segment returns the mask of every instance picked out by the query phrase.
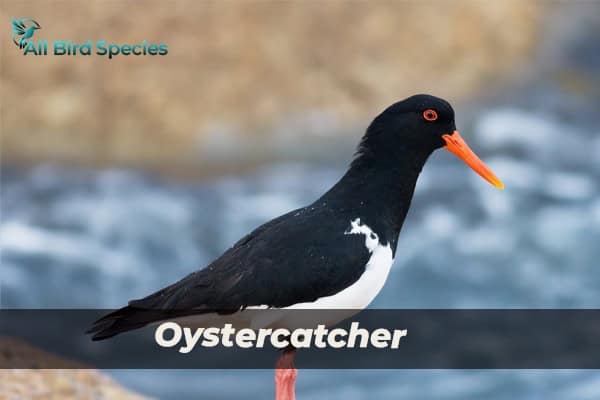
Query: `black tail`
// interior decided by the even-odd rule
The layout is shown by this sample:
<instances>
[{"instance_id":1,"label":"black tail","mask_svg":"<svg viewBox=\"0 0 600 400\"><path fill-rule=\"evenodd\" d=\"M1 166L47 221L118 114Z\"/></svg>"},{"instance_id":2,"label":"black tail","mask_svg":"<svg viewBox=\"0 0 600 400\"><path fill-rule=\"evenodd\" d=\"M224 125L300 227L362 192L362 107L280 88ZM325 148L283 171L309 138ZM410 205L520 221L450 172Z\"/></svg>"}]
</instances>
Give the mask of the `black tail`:
<instances>
[{"instance_id":1,"label":"black tail","mask_svg":"<svg viewBox=\"0 0 600 400\"><path fill-rule=\"evenodd\" d=\"M110 338L121 333L141 328L152 323L190 315L214 312L222 314L228 314L239 311L240 307L228 307L228 303L221 307L207 304L212 292L205 290L198 290L198 288L209 286L202 279L204 272L200 271L189 275L180 281L162 289L144 298L130 301L129 305L110 313L96 321L86 333L93 334L92 340L96 341ZM188 289L191 285L194 289L193 295Z\"/></svg>"},{"instance_id":2,"label":"black tail","mask_svg":"<svg viewBox=\"0 0 600 400\"><path fill-rule=\"evenodd\" d=\"M220 314L230 314L240 310L238 309L233 310L227 309L210 309L172 310L160 310L148 309L129 305L108 314L94 322L92 326L85 334L94 334L91 340L96 341L107 339L119 334L144 327L152 323L156 322L169 320L175 318L213 312Z\"/></svg>"},{"instance_id":3,"label":"black tail","mask_svg":"<svg viewBox=\"0 0 600 400\"><path fill-rule=\"evenodd\" d=\"M151 323L167 319L172 318L174 313L160 310L150 310L127 306L110 313L94 322L92 326L86 333L93 334L92 340L96 341L100 340L107 339L121 333L141 328Z\"/></svg>"},{"instance_id":4,"label":"black tail","mask_svg":"<svg viewBox=\"0 0 600 400\"><path fill-rule=\"evenodd\" d=\"M130 301L128 305L108 314L94 322L92 326L86 333L93 334L92 340L96 341L110 338L121 333L141 328L152 323L198 312L173 309L172 304L169 303L176 293L180 283L176 283L160 290L144 298Z\"/></svg>"}]
</instances>

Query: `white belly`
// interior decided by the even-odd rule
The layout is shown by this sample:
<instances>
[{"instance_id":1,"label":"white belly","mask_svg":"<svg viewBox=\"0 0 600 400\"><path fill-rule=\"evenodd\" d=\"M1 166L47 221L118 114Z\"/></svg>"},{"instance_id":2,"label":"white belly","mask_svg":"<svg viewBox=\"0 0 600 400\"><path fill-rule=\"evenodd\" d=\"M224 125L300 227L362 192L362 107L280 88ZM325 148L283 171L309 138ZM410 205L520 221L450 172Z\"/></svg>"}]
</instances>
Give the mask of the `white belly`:
<instances>
[{"instance_id":1,"label":"white belly","mask_svg":"<svg viewBox=\"0 0 600 400\"><path fill-rule=\"evenodd\" d=\"M359 223L361 219L357 218L351 222L351 228L345 232L346 235L355 234L365 234L365 245L371 254L364 271L360 278L350 286L333 295L317 299L316 301L296 304L285 308L287 309L352 309L361 310L367 307L374 299L383 287L387 278L393 262L393 257L391 248L389 243L384 246L380 243L378 235L374 232L367 225Z\"/></svg>"},{"instance_id":2,"label":"white belly","mask_svg":"<svg viewBox=\"0 0 600 400\"><path fill-rule=\"evenodd\" d=\"M343 233L347 235L358 234L365 234L365 244L371 255L366 265L365 270L358 280L348 287L333 295L320 298L313 302L299 303L279 309L271 309L267 312L251 311L256 310L266 310L269 306L251 306L244 310L234 314L225 316L214 314L207 314L182 318L181 321L193 326L206 326L211 323L217 325L224 320L235 325L248 326L253 328L280 327L290 328L311 326L317 323L324 323L328 325L333 325L340 321L350 317L369 305L384 286L393 262L393 257L390 244L382 245L377 234L366 225L360 223L360 218L350 221L350 229ZM287 313L286 310L344 310L344 311L312 315L308 313ZM313 317L318 319L312 321Z\"/></svg>"}]
</instances>

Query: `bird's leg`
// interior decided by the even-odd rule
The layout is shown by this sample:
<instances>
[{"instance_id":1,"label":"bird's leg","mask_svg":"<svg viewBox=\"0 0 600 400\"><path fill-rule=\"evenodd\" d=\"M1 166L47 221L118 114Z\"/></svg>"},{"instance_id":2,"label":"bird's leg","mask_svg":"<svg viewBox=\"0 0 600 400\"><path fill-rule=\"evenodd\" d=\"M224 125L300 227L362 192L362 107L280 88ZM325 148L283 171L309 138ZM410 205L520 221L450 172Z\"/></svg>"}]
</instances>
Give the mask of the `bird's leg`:
<instances>
[{"instance_id":1,"label":"bird's leg","mask_svg":"<svg viewBox=\"0 0 600 400\"><path fill-rule=\"evenodd\" d=\"M276 400L295 400L295 389L294 387L296 378L298 373L294 366L295 348L286 349L279 358L276 364L275 376L276 390Z\"/></svg>"}]
</instances>

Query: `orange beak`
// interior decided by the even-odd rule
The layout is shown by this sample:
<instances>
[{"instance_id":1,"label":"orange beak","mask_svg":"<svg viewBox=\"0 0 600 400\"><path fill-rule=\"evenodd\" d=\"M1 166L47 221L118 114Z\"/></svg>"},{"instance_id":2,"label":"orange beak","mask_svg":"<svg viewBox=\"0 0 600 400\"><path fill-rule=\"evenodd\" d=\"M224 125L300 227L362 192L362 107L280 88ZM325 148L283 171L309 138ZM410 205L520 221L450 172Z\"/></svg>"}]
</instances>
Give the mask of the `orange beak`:
<instances>
[{"instance_id":1,"label":"orange beak","mask_svg":"<svg viewBox=\"0 0 600 400\"><path fill-rule=\"evenodd\" d=\"M445 150L446 149L461 159L478 174L494 186L500 189L504 189L504 185L495 175L478 157L469 147L460 135L458 131L455 130L452 134L445 134L441 136L446 142Z\"/></svg>"}]
</instances>

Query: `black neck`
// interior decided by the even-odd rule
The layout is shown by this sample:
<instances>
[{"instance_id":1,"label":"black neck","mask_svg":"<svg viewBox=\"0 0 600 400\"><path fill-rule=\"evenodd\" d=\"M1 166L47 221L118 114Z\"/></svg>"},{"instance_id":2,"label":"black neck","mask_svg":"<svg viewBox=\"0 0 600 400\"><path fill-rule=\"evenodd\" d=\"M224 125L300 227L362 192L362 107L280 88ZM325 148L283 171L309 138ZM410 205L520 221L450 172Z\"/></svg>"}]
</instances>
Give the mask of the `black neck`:
<instances>
[{"instance_id":1,"label":"black neck","mask_svg":"<svg viewBox=\"0 0 600 400\"><path fill-rule=\"evenodd\" d=\"M361 218L377 232L385 237L393 246L394 251L399 233L411 203L417 179L431 151L416 151L407 148L401 149L379 149L376 154L364 148L360 148L357 156L350 168L337 184L319 199L320 203L326 202L328 207L352 216Z\"/></svg>"}]
</instances>

